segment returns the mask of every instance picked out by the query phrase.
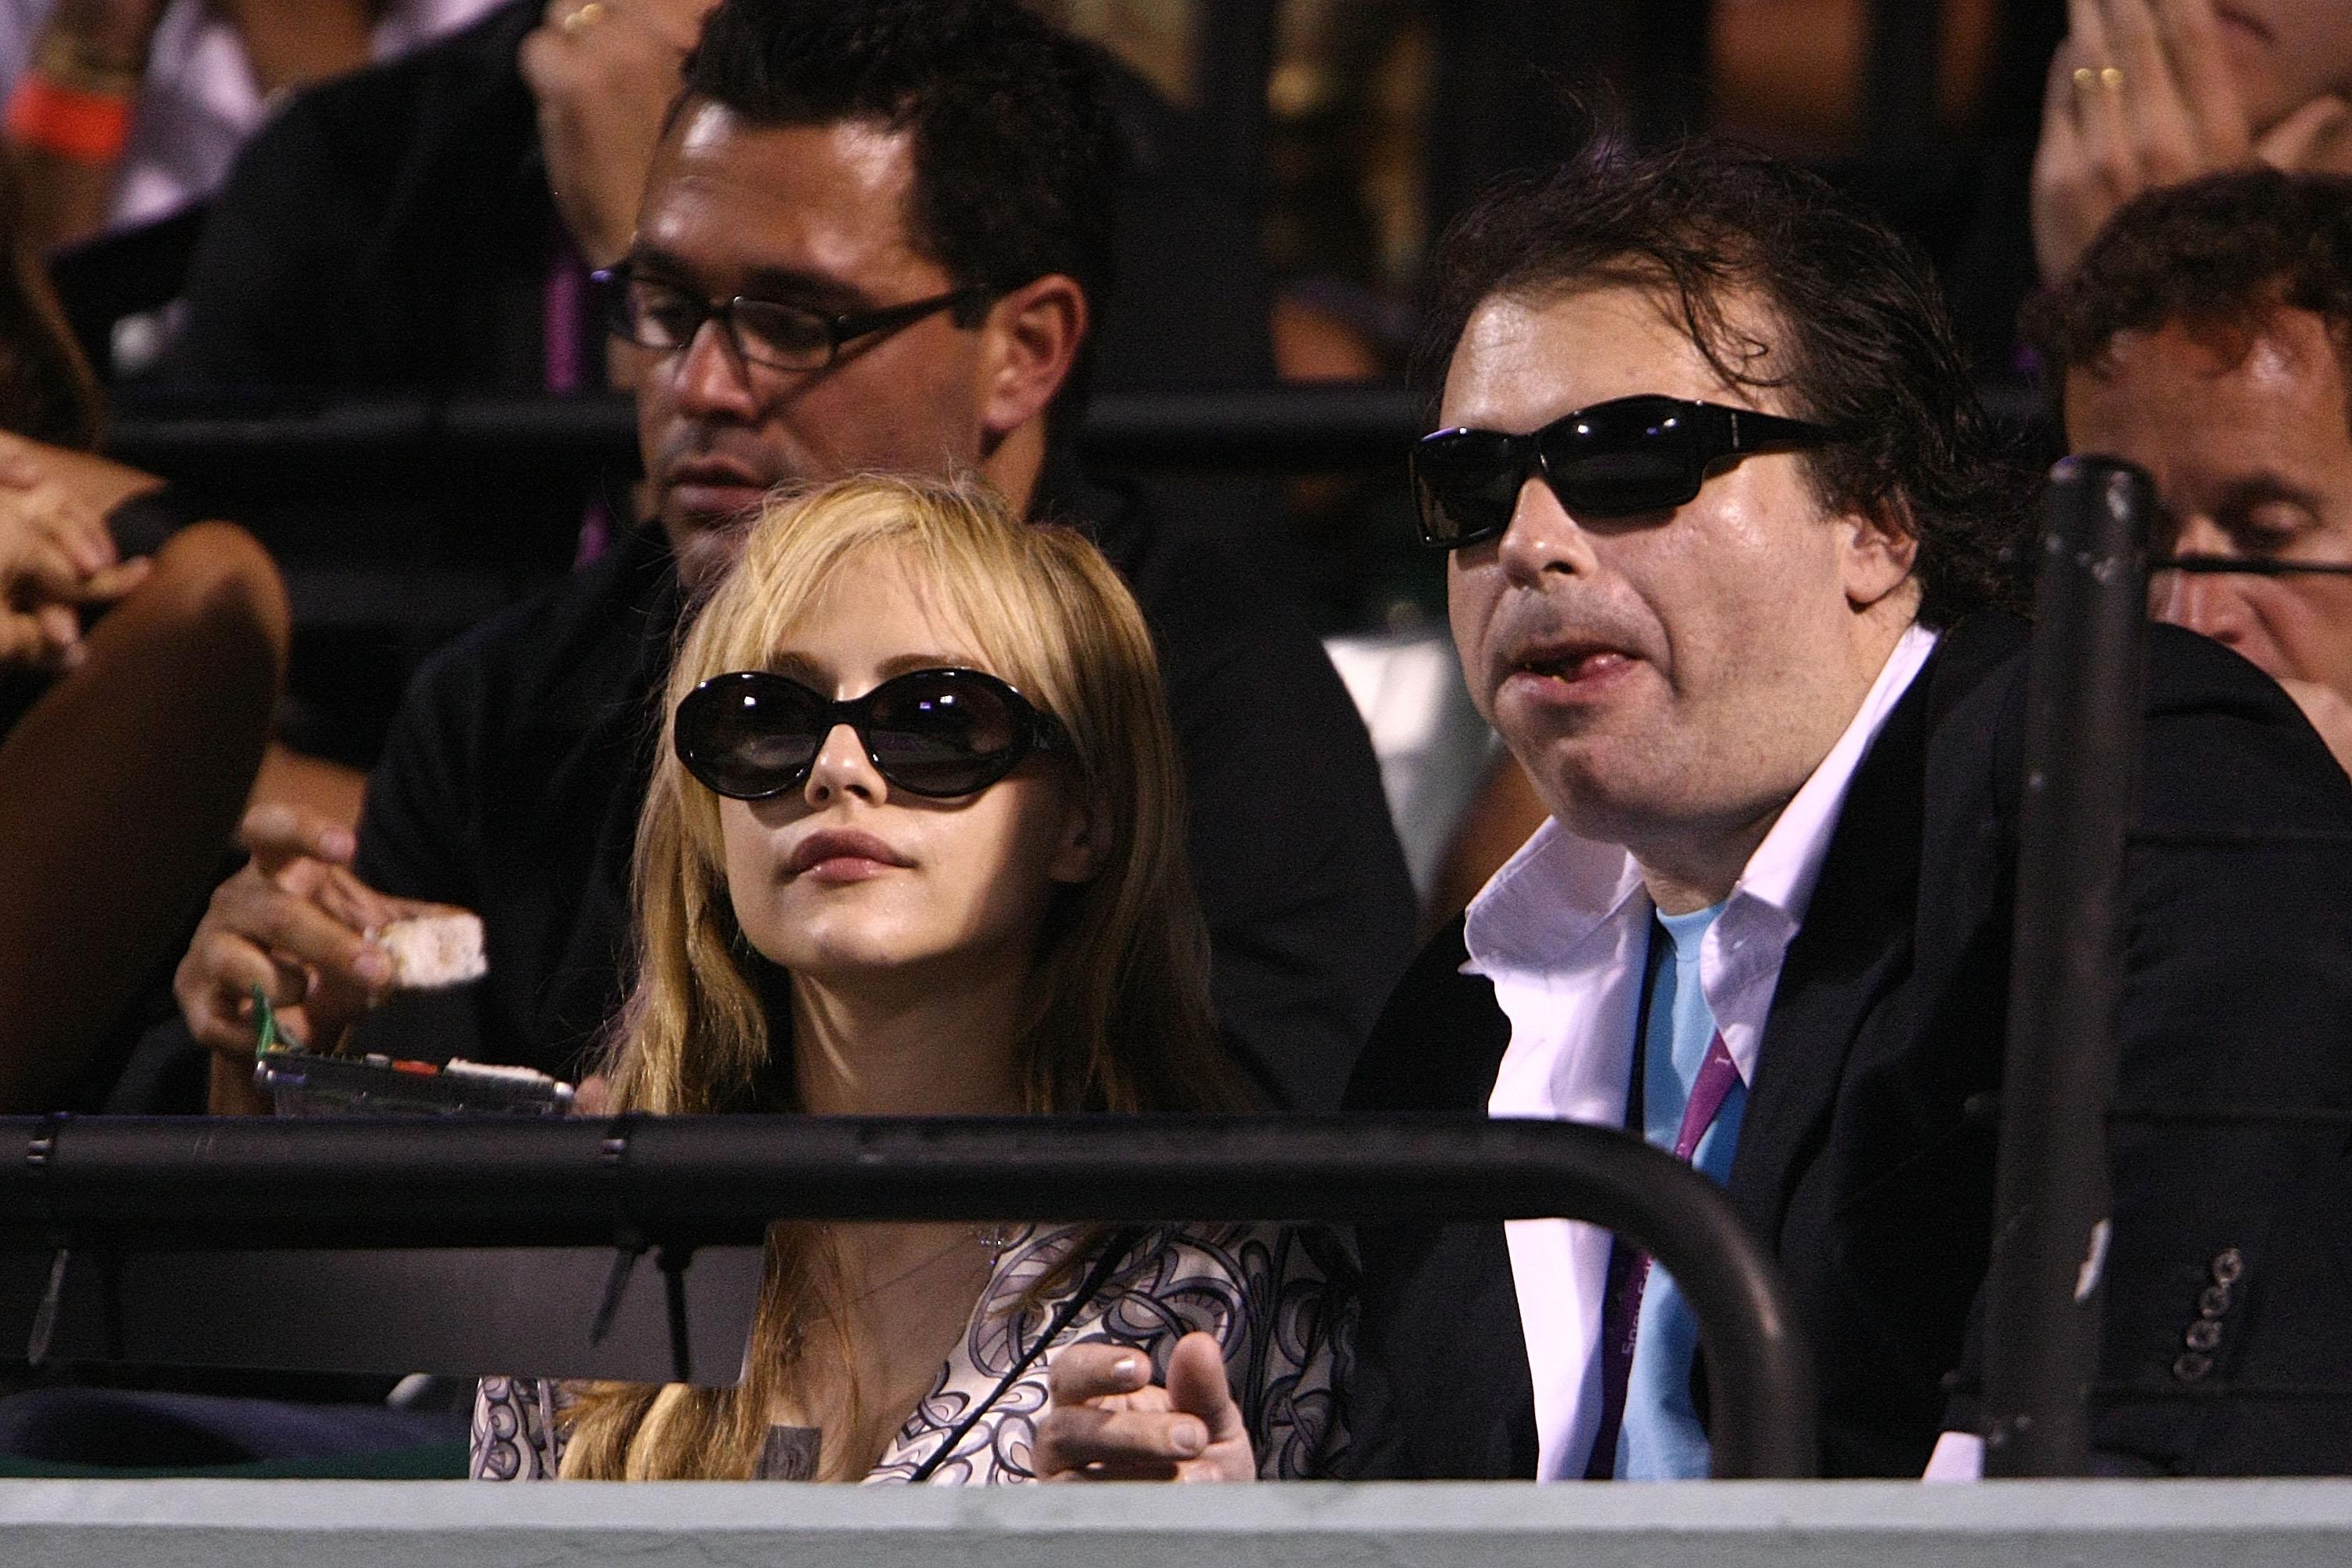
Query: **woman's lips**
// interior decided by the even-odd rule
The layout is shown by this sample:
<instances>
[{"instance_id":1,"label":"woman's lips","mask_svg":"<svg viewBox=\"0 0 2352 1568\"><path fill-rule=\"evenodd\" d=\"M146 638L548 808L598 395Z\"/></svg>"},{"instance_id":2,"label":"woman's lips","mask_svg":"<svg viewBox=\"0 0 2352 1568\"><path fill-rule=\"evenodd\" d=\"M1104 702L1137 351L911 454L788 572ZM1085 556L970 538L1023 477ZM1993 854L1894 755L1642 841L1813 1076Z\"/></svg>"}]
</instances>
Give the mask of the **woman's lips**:
<instances>
[{"instance_id":1,"label":"woman's lips","mask_svg":"<svg viewBox=\"0 0 2352 1568\"><path fill-rule=\"evenodd\" d=\"M786 868L790 874L829 885L860 882L909 864L904 858L874 835L852 831L828 830L811 835L791 852Z\"/></svg>"}]
</instances>

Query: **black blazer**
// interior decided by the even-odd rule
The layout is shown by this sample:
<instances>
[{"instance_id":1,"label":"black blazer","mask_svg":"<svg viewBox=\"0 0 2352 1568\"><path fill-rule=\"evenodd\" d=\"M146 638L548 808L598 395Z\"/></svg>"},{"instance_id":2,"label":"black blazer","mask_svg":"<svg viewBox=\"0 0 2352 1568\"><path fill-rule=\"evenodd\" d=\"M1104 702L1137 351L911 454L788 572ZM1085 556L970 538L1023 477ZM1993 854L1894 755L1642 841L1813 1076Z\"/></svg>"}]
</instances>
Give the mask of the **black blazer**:
<instances>
[{"instance_id":1,"label":"black blazer","mask_svg":"<svg viewBox=\"0 0 2352 1568\"><path fill-rule=\"evenodd\" d=\"M1855 776L1802 929L1790 945L1766 1027L1728 1192L1783 1268L1818 1359L1824 1474L1916 1476L1946 1422L1968 1419L1963 1339L1987 1261L1996 1136L1980 1097L2000 1085L2021 759L2025 627L1989 616L1954 627L1889 719ZM2352 1388L2352 1166L2343 1126L2123 1124L2114 1142L2116 1200L2096 1443L2126 1468L2209 1473L2352 1470L2352 1398L2266 1398L2290 1384ZM2308 841L2224 849L2142 847L2132 851L2120 1104L2352 1107L2352 852ZM1500 1226L1367 1227L1364 1325L1349 1416L1363 1475L1416 1477L1533 1476L1537 1446L1525 1348ZM2333 832L2352 828L2352 784L2278 687L2218 644L2158 626L2150 647L2141 826ZM1482 1112L1509 1033L1487 982L1457 973L1465 956L1459 921L1427 950L1393 998L1349 1089L1351 1110ZM2235 1280L2213 1297L2216 1268Z\"/></svg>"}]
</instances>

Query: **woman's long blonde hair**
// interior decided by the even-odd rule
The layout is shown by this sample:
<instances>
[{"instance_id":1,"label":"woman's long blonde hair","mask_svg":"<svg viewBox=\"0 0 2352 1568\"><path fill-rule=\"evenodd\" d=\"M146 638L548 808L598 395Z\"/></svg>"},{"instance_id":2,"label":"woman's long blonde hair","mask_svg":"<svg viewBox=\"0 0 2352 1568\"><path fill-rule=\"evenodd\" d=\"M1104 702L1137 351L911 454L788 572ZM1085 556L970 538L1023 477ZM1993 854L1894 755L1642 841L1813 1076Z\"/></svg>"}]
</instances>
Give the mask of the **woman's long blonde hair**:
<instances>
[{"instance_id":1,"label":"woman's long blonde hair","mask_svg":"<svg viewBox=\"0 0 2352 1568\"><path fill-rule=\"evenodd\" d=\"M722 580L684 638L669 677L663 722L698 682L728 670L767 668L827 585L881 550L898 552L913 582L965 626L991 669L1061 721L1101 850L1091 879L1065 890L1041 932L1021 1069L1031 1113L1228 1110L1248 1102L1242 1079L1213 1036L1206 990L1207 940L1185 866L1181 776L1150 637L1133 596L1097 549L1072 530L1025 522L981 483L866 477L772 500L748 533L740 563ZM663 731L634 858L635 976L606 1054L614 1110L668 1114L795 1110L783 977L742 939L726 886L718 798L683 770ZM822 1230L780 1226L771 1233L767 1278L742 1386L730 1390L595 1385L574 1406L562 1474L593 1479L748 1478L764 1443L770 1401L820 1325L848 1348ZM848 1440L824 1444L827 1479L856 1479L889 1434L859 1411L853 1387Z\"/></svg>"}]
</instances>

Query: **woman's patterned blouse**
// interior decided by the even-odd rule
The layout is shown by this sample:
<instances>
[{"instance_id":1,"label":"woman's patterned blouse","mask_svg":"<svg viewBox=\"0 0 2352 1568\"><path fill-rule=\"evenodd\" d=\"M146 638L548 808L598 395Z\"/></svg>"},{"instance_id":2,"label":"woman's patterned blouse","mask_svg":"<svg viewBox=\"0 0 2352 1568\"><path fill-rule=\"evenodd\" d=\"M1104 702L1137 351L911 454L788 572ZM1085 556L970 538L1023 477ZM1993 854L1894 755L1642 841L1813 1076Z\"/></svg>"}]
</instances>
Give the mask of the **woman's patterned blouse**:
<instances>
[{"instance_id":1,"label":"woman's patterned blouse","mask_svg":"<svg viewBox=\"0 0 2352 1568\"><path fill-rule=\"evenodd\" d=\"M1248 1426L1263 1479L1312 1479L1332 1475L1347 1441L1335 1407L1334 1388L1353 1342L1353 1261L1337 1235L1316 1226L1231 1224L1171 1226L1145 1233L1061 1333L1007 1386L1006 1376L1081 1287L1088 1267L1067 1268L1055 1289L1030 1299L1031 1288L1099 1229L1032 1226L1001 1255L961 1341L866 1479L870 1484L909 1481L952 1438L953 1447L924 1479L941 1485L1029 1482L1035 1421L1046 1407L1048 1370L1060 1349L1080 1342L1113 1342L1147 1349L1161 1379L1175 1342L1196 1329L1215 1334L1223 1348L1230 1383ZM479 1385L472 1429L470 1475L484 1479L538 1479L555 1476L564 1443L562 1387L541 1381L491 1378Z\"/></svg>"}]
</instances>

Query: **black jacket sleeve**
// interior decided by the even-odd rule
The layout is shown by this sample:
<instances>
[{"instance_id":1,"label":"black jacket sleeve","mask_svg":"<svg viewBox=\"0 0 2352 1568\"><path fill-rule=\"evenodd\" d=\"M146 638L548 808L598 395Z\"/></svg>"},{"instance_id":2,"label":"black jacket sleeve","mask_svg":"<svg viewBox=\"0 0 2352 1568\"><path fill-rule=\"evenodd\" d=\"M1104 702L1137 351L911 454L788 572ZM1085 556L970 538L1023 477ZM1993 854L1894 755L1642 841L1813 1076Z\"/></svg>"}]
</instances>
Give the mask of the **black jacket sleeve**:
<instances>
[{"instance_id":1,"label":"black jacket sleeve","mask_svg":"<svg viewBox=\"0 0 2352 1568\"><path fill-rule=\"evenodd\" d=\"M2158 626L2152 640L2137 837L2128 860L2126 953L2113 1159L2113 1237L2106 1264L2100 1394L2094 1403L2094 1441L2107 1469L2222 1475L2352 1470L2352 1384L2343 1376L2352 1321L2352 1157L2344 1120L2352 1114L2352 784L2288 697L2242 658L2200 637ZM1953 1422L1975 1425L1981 1355L1972 1353Z\"/></svg>"}]
</instances>

